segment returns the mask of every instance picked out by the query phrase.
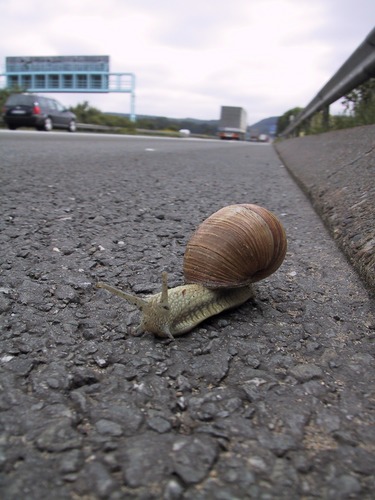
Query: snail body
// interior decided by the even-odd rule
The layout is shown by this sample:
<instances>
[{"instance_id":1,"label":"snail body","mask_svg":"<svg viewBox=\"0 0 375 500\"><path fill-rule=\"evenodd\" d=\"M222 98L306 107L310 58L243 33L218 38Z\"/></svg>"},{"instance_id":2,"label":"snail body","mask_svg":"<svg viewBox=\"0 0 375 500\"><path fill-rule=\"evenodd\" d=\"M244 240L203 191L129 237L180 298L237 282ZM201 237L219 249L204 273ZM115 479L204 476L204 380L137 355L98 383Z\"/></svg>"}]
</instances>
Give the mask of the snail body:
<instances>
[{"instance_id":1,"label":"snail body","mask_svg":"<svg viewBox=\"0 0 375 500\"><path fill-rule=\"evenodd\" d=\"M198 284L188 284L169 289L167 285L167 273L162 273L162 279L163 283L161 292L144 299L124 292L107 284L99 282L97 286L121 297L139 308L142 314L141 324L137 329L138 333L149 331L158 337L173 338L189 331L206 319L223 311L241 305L254 295L251 285L233 289L224 288L218 289L211 289Z\"/></svg>"},{"instance_id":2,"label":"snail body","mask_svg":"<svg viewBox=\"0 0 375 500\"><path fill-rule=\"evenodd\" d=\"M285 231L276 216L265 208L249 204L242 204L225 207L209 217L201 224L188 242L184 257L184 276L187 284L169 289L167 283L167 273L162 273L162 292L143 298L125 292L100 281L97 286L121 297L139 308L142 315L141 323L137 330L139 333L147 331L159 337L173 338L189 331L206 319L223 311L241 305L255 295L251 284L268 276L277 270L285 256L287 245Z\"/></svg>"}]
</instances>

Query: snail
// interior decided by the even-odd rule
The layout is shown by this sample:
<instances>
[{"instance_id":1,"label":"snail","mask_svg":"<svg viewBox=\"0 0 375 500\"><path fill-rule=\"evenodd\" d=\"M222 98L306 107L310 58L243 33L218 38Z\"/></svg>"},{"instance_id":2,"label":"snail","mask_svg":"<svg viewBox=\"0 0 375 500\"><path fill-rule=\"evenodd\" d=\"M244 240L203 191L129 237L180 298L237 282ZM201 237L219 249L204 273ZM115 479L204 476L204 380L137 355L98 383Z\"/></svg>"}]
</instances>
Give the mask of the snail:
<instances>
[{"instance_id":1,"label":"snail","mask_svg":"<svg viewBox=\"0 0 375 500\"><path fill-rule=\"evenodd\" d=\"M265 208L252 204L238 204L224 207L207 218L197 229L188 242L185 250L183 266L184 277L187 284L168 289L166 272L162 272L162 289L159 293L143 298L124 292L105 283L99 282L95 285L123 298L140 310L142 317L137 333L149 332L158 337L171 338L186 333L208 318L225 310L239 306L254 296L252 284L267 277L277 270L284 260L287 247L287 240L283 226L274 214Z\"/></svg>"}]
</instances>

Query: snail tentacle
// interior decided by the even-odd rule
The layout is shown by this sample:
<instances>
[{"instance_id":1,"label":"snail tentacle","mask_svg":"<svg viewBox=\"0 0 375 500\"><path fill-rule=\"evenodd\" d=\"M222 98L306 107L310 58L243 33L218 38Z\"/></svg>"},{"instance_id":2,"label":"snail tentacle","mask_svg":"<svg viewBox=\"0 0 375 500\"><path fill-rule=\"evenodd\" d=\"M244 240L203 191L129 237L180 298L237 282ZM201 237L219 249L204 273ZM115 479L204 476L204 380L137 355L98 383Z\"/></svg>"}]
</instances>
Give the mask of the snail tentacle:
<instances>
[{"instance_id":1,"label":"snail tentacle","mask_svg":"<svg viewBox=\"0 0 375 500\"><path fill-rule=\"evenodd\" d=\"M117 288L107 284L103 282L97 282L96 285L97 288L102 288L126 300L133 305L134 305L139 308L138 309L142 310L142 309L147 303L147 301L135 295L130 294L123 291Z\"/></svg>"}]
</instances>

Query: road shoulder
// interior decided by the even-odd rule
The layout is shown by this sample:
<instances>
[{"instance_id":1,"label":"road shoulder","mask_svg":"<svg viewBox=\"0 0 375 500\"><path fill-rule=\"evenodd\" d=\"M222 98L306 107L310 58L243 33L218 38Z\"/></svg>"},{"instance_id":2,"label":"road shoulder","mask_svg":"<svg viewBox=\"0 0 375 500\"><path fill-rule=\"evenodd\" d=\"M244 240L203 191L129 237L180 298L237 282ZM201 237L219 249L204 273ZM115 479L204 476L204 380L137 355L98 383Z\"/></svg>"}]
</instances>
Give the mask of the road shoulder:
<instances>
[{"instance_id":1,"label":"road shoulder","mask_svg":"<svg viewBox=\"0 0 375 500\"><path fill-rule=\"evenodd\" d=\"M374 225L375 205L375 184L374 180L375 162L375 124L356 128L297 138L289 139L275 144L276 151L293 177L310 199L316 211L321 217L339 246L373 294L375 290L375 229Z\"/></svg>"}]
</instances>

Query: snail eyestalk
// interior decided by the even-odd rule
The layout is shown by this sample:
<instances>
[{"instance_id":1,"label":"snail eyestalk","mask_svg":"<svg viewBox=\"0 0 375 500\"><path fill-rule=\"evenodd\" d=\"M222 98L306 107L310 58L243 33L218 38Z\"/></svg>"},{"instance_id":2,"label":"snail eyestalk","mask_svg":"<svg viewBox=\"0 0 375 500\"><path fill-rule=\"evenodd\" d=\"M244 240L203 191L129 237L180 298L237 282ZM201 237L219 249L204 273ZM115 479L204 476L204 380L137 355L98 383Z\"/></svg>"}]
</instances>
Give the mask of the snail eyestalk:
<instances>
[{"instance_id":1,"label":"snail eyestalk","mask_svg":"<svg viewBox=\"0 0 375 500\"><path fill-rule=\"evenodd\" d=\"M169 328L169 313L170 309L168 299L168 295L167 272L162 272L162 291L159 293L144 299L138 297L138 296L124 292L117 288L102 282L98 282L96 285L97 288L102 288L124 299L131 304L136 306L140 311L142 315L140 324L137 329L137 335L147 331L161 337L165 337L174 340L174 338Z\"/></svg>"},{"instance_id":2,"label":"snail eyestalk","mask_svg":"<svg viewBox=\"0 0 375 500\"><path fill-rule=\"evenodd\" d=\"M143 299L142 299L134 295L124 292L121 290L114 287L103 282L97 282L96 285L97 288L102 288L126 300L133 305L135 305L140 310L148 303Z\"/></svg>"},{"instance_id":3,"label":"snail eyestalk","mask_svg":"<svg viewBox=\"0 0 375 500\"><path fill-rule=\"evenodd\" d=\"M167 276L167 272L163 272L162 275L162 289L161 293L160 304L164 309L169 310L168 297L168 289Z\"/></svg>"}]
</instances>

